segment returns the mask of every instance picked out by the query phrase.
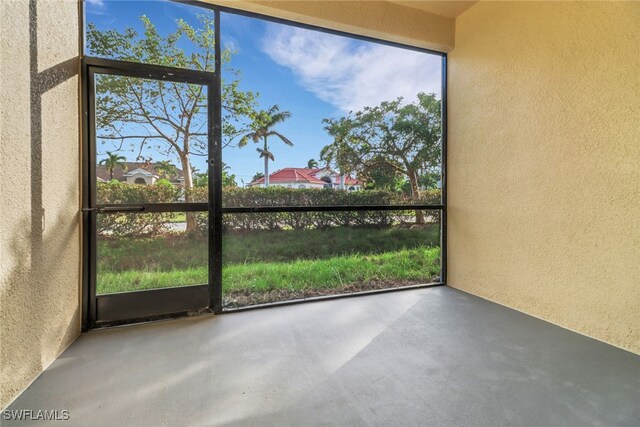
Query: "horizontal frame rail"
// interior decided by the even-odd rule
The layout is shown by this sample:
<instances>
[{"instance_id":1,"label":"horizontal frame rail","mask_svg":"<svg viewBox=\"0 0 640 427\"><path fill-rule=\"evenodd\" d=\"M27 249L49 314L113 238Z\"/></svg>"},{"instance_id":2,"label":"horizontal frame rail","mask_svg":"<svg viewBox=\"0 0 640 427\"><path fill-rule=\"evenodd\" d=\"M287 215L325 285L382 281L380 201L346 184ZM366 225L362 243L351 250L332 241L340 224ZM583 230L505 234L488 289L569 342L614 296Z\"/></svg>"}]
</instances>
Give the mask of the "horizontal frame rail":
<instances>
[{"instance_id":1,"label":"horizontal frame rail","mask_svg":"<svg viewBox=\"0 0 640 427\"><path fill-rule=\"evenodd\" d=\"M394 292L433 288L446 285L442 282L432 282L430 283L364 291L304 298L238 307L231 307L222 309L220 314L230 314L267 308L281 307L303 303L310 303L319 302L356 297ZM156 313L152 315L146 315L142 314L137 317L123 318L119 318L115 320L102 320L96 323L95 328L105 328L143 322L148 322L182 317L191 312L198 311L193 309L178 312L164 313ZM129 304L138 298L138 293L146 291L137 291L139 292L104 295L98 295L101 305L106 306L107 304L111 306L116 300L121 299L118 303L124 303ZM107 315L114 315L113 311ZM194 286L195 287L202 287L202 285Z\"/></svg>"},{"instance_id":2,"label":"horizontal frame rail","mask_svg":"<svg viewBox=\"0 0 640 427\"><path fill-rule=\"evenodd\" d=\"M108 294L97 295L97 322L108 322L131 318L137 319L157 315L165 315L175 313L202 310L207 308L209 284L184 286Z\"/></svg>"},{"instance_id":3,"label":"horizontal frame rail","mask_svg":"<svg viewBox=\"0 0 640 427\"><path fill-rule=\"evenodd\" d=\"M208 212L209 207L208 203L154 203L150 204L98 204L94 210L102 214L112 214L132 212L141 213L153 213L176 212Z\"/></svg>"},{"instance_id":4,"label":"horizontal frame rail","mask_svg":"<svg viewBox=\"0 0 640 427\"><path fill-rule=\"evenodd\" d=\"M209 85L213 83L215 78L215 73L204 71L163 66L143 63L85 56L82 60L84 64L90 68L93 73L100 74L105 74L126 77L142 78L192 84Z\"/></svg>"},{"instance_id":5,"label":"horizontal frame rail","mask_svg":"<svg viewBox=\"0 0 640 427\"><path fill-rule=\"evenodd\" d=\"M246 213L269 213L292 212L321 212L366 211L421 210L442 210L444 205L418 204L412 204L410 205L330 205L324 206L320 205L314 206L267 206L245 207L228 207L222 209L223 214Z\"/></svg>"},{"instance_id":6,"label":"horizontal frame rail","mask_svg":"<svg viewBox=\"0 0 640 427\"><path fill-rule=\"evenodd\" d=\"M320 302L335 299L342 299L344 298L379 294L393 292L421 289L436 287L445 285L444 282L440 281L414 285L392 287L365 291L356 291L348 293L310 297L252 305L239 307L231 307L223 309L223 313L233 313L265 308L278 307L310 302Z\"/></svg>"},{"instance_id":7,"label":"horizontal frame rail","mask_svg":"<svg viewBox=\"0 0 640 427\"><path fill-rule=\"evenodd\" d=\"M240 207L222 207L222 214L262 213L283 213L326 212L363 211L392 211L415 210L444 210L444 205L438 204L409 204L405 205L327 205L305 206L262 206ZM102 214L132 213L130 212L141 213L186 212L208 212L208 203L158 203L156 204L122 205L116 204L105 204L99 205L94 209L84 209L87 210L94 210Z\"/></svg>"}]
</instances>

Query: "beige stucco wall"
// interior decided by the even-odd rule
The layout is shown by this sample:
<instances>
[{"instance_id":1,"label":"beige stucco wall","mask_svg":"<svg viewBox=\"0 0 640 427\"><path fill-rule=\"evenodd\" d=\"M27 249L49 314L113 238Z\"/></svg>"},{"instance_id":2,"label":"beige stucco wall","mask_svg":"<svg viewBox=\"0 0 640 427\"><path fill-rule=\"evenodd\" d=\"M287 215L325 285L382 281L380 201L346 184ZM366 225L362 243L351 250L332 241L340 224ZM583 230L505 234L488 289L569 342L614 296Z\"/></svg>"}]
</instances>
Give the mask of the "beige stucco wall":
<instances>
[{"instance_id":1,"label":"beige stucco wall","mask_svg":"<svg viewBox=\"0 0 640 427\"><path fill-rule=\"evenodd\" d=\"M78 6L74 0L54 0L40 1L31 10L28 0L0 1L0 187L0 407L4 407L20 392L80 334L79 292L80 288L79 154L78 59Z\"/></svg>"},{"instance_id":2,"label":"beige stucco wall","mask_svg":"<svg viewBox=\"0 0 640 427\"><path fill-rule=\"evenodd\" d=\"M445 52L453 48L455 28L455 19L384 1L360 0L325 0L303 1L257 0L204 0L211 3L294 21L381 39Z\"/></svg>"},{"instance_id":3,"label":"beige stucco wall","mask_svg":"<svg viewBox=\"0 0 640 427\"><path fill-rule=\"evenodd\" d=\"M640 354L640 3L562 2L545 3L479 2L456 20L455 50L449 55L449 231L449 283L453 286Z\"/></svg>"}]
</instances>

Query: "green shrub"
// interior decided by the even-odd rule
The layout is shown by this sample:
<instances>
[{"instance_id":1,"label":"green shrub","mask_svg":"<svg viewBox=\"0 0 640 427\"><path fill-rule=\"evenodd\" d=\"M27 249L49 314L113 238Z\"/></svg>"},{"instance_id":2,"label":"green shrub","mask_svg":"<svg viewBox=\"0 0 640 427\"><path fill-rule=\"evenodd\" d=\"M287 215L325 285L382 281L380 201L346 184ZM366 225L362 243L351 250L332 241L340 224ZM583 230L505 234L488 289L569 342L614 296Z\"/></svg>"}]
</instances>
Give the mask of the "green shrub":
<instances>
[{"instance_id":1,"label":"green shrub","mask_svg":"<svg viewBox=\"0 0 640 427\"><path fill-rule=\"evenodd\" d=\"M254 187L250 188L223 188L223 207L275 206L358 206L424 203L440 203L440 190L424 191L419 200L413 200L402 194L378 190L370 190L350 192L326 189L290 189L282 187L271 187L267 188ZM371 211L300 212L223 214L223 226L226 231L241 231L287 229L323 229L335 227L381 227L396 223L410 223L413 219L414 211ZM98 203L138 204L145 203L166 203L177 202L181 194L180 189L160 179L155 186L130 185L118 182L102 183L98 184ZM169 221L178 214L172 213L150 214L128 213L103 215L99 216L98 231L104 235L125 236L161 234L170 231ZM188 191L192 202L206 203L208 199L208 187L196 187ZM195 213L198 232L206 233L208 229L208 213ZM438 220L438 215L427 216L432 223Z\"/></svg>"},{"instance_id":2,"label":"green shrub","mask_svg":"<svg viewBox=\"0 0 640 427\"><path fill-rule=\"evenodd\" d=\"M175 188L171 182L167 179L166 178L162 178L162 179L157 180L155 184L157 186L171 187Z\"/></svg>"},{"instance_id":3,"label":"green shrub","mask_svg":"<svg viewBox=\"0 0 640 427\"><path fill-rule=\"evenodd\" d=\"M304 189L292 189L281 187L253 187L249 188L224 188L223 193L223 207L280 206L355 206L427 203L435 204L440 203L440 190L423 191L419 200L415 201L402 194L388 191L372 190L350 192L334 190ZM307 229L355 226L387 226L393 223L411 222L414 211L371 211L300 212L223 214L223 226L226 231L240 231L286 229ZM194 188L191 192L193 202L207 202L207 188ZM207 215L198 215L198 227L205 233L207 225ZM433 222L438 220L437 216L431 215L429 219Z\"/></svg>"},{"instance_id":4,"label":"green shrub","mask_svg":"<svg viewBox=\"0 0 640 427\"><path fill-rule=\"evenodd\" d=\"M223 192L223 207L279 206L294 206L361 205L384 205L393 204L428 203L435 204L440 203L440 190L423 190L418 200L414 200L401 193L382 190L345 191L324 189L292 189L281 187L271 187L267 188L257 187L242 188L224 187ZM189 190L193 202L208 202L208 187L197 187Z\"/></svg>"},{"instance_id":5,"label":"green shrub","mask_svg":"<svg viewBox=\"0 0 640 427\"><path fill-rule=\"evenodd\" d=\"M98 204L126 204L131 205L151 203L166 203L177 202L180 196L181 190L167 181L168 185L159 180L157 184L153 185L132 185L113 180L107 183L97 183L97 189L96 200Z\"/></svg>"},{"instance_id":6,"label":"green shrub","mask_svg":"<svg viewBox=\"0 0 640 427\"><path fill-rule=\"evenodd\" d=\"M168 186L160 180L154 185L149 186L141 185L132 185L113 180L107 183L98 183L96 198L98 204L119 204L132 205L150 203L167 203L176 202L180 195L180 189L168 182ZM111 213L97 216L97 230L99 234L107 236L138 236L163 234L170 230L170 220L175 217L177 213Z\"/></svg>"}]
</instances>

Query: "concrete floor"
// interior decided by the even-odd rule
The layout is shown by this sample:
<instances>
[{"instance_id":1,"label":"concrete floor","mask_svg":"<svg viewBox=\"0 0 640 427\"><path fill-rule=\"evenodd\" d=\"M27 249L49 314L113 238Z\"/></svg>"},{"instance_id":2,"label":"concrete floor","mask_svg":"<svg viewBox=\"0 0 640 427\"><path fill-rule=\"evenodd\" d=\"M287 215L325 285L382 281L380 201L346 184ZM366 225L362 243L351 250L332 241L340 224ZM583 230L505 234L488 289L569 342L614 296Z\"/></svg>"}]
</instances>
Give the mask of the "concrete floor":
<instances>
[{"instance_id":1,"label":"concrete floor","mask_svg":"<svg viewBox=\"0 0 640 427\"><path fill-rule=\"evenodd\" d=\"M569 425L640 425L640 357L523 314L446 287L439 287L245 312L94 331L83 335L57 360L8 409L67 409L71 418L60 425L98 426L303 425L385 425L546 426ZM23 421L12 423L2 420L2 426L29 424Z\"/></svg>"}]
</instances>

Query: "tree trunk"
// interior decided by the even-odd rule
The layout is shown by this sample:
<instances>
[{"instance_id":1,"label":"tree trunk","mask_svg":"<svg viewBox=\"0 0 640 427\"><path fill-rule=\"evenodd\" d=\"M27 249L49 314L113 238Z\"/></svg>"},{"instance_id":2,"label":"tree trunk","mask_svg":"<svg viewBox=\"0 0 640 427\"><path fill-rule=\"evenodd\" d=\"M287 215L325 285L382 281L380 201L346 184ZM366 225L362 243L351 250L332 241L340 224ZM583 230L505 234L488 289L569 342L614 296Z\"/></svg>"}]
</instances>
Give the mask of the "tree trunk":
<instances>
[{"instance_id":1,"label":"tree trunk","mask_svg":"<svg viewBox=\"0 0 640 427\"><path fill-rule=\"evenodd\" d=\"M193 187L193 181L192 177L191 168L187 155L181 154L180 159L183 172L183 180L185 199L185 203L191 203L191 195L190 191ZM194 212L188 212L185 214L186 218L186 233L188 234L194 232L196 229L196 220Z\"/></svg>"},{"instance_id":2,"label":"tree trunk","mask_svg":"<svg viewBox=\"0 0 640 427\"><path fill-rule=\"evenodd\" d=\"M413 170L409 170L408 173L411 189L411 197L413 201L418 201L420 196L419 191L418 176L417 171ZM420 225L425 224L425 219L423 210L416 210L415 212L416 220L416 224Z\"/></svg>"},{"instance_id":3,"label":"tree trunk","mask_svg":"<svg viewBox=\"0 0 640 427\"><path fill-rule=\"evenodd\" d=\"M268 164L269 160L268 151L267 138L265 135L264 140L264 152L263 150L264 158L264 172L265 184L265 188L269 188L269 175Z\"/></svg>"}]
</instances>

